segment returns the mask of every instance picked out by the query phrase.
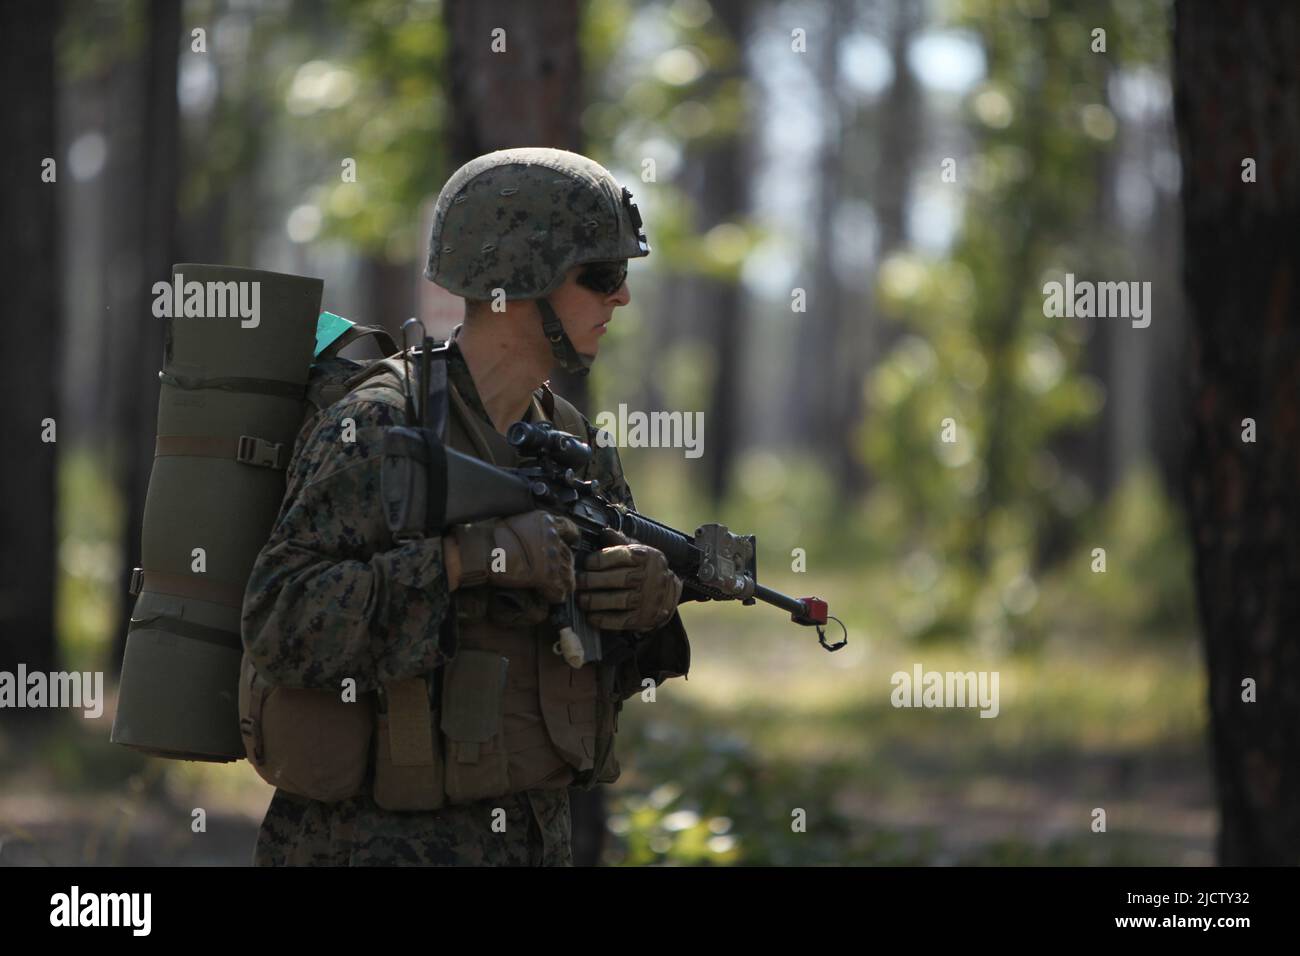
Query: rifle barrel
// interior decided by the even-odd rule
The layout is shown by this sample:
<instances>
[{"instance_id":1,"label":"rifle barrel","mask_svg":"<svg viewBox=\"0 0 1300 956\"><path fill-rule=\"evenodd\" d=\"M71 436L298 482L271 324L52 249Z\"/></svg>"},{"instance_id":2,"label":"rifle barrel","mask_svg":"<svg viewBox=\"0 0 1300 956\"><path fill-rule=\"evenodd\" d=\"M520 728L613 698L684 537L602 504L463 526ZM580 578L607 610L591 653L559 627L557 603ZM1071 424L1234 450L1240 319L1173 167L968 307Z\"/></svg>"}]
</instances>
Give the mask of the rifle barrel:
<instances>
[{"instance_id":1,"label":"rifle barrel","mask_svg":"<svg viewBox=\"0 0 1300 956\"><path fill-rule=\"evenodd\" d=\"M805 613L805 606L802 600L784 594L775 590L756 583L755 585L754 598L780 608L794 615L799 615Z\"/></svg>"},{"instance_id":2,"label":"rifle barrel","mask_svg":"<svg viewBox=\"0 0 1300 956\"><path fill-rule=\"evenodd\" d=\"M634 512L623 512L618 530L629 538L657 549L664 553L672 570L680 576L693 577L698 573L702 552L693 544L693 539L677 530Z\"/></svg>"}]
</instances>

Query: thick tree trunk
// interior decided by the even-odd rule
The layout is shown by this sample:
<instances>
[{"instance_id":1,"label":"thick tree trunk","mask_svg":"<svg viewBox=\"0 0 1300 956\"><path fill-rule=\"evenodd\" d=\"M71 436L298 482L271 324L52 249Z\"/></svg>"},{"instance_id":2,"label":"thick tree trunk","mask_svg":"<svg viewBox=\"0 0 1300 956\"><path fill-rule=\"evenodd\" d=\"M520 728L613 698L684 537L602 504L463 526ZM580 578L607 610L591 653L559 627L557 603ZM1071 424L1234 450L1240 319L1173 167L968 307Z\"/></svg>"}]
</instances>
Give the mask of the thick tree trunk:
<instances>
[{"instance_id":1,"label":"thick tree trunk","mask_svg":"<svg viewBox=\"0 0 1300 956\"><path fill-rule=\"evenodd\" d=\"M458 0L448 0L444 11L449 41L449 144L452 169L482 154L507 147L540 146L582 151L580 116L583 99L577 0L551 0L545 4L526 0L503 0L489 4ZM552 387L586 412L590 395L585 377L570 375L557 368L551 379ZM503 51L493 51L494 39L505 44Z\"/></svg>"},{"instance_id":2,"label":"thick tree trunk","mask_svg":"<svg viewBox=\"0 0 1300 956\"><path fill-rule=\"evenodd\" d=\"M0 379L0 406L3 410L4 466L0 470L0 533L5 537L0 559L0 671L14 672L20 661L31 671L54 670L58 659L53 620L56 550L55 443L42 442L42 420L54 418L61 432L56 396L60 297L57 245L57 195L71 177L57 154L55 112L55 40L60 4L0 4L0 75L8 95L5 116L6 147L0 152L4 186L0 191L0 260L9 318L5 328L6 354L12 357ZM42 163L47 157L58 161L56 182L42 182ZM50 714L48 710L24 711L29 718Z\"/></svg>"},{"instance_id":3,"label":"thick tree trunk","mask_svg":"<svg viewBox=\"0 0 1300 956\"><path fill-rule=\"evenodd\" d=\"M1175 51L1176 109L1183 157L1184 281L1191 320L1188 376L1191 426L1187 482L1199 607L1205 639L1213 754L1221 812L1219 853L1222 864L1295 864L1300 861L1300 304L1300 241L1300 7L1288 1L1207 3L1181 0L1176 7ZM1242 162L1249 157L1257 163L1257 183L1242 182ZM1254 420L1255 442L1243 441L1243 419ZM1252 703L1242 684L1254 683Z\"/></svg>"},{"instance_id":4,"label":"thick tree trunk","mask_svg":"<svg viewBox=\"0 0 1300 956\"><path fill-rule=\"evenodd\" d=\"M110 288L115 289L111 317L121 373L116 418L121 486L127 503L121 592L125 601L110 661L115 671L121 664L132 602L127 593L131 568L138 564L143 513L154 449L159 388L157 376L163 356L164 324L151 314L151 288L155 282L169 279L175 251L179 134L176 89L181 18L179 5L168 0L152 0L147 8L148 38L142 67L143 81L137 85L130 76L123 97L140 96L142 106L138 122L113 139L112 149L120 151L114 181L121 185L117 212L122 242L110 267Z\"/></svg>"}]
</instances>

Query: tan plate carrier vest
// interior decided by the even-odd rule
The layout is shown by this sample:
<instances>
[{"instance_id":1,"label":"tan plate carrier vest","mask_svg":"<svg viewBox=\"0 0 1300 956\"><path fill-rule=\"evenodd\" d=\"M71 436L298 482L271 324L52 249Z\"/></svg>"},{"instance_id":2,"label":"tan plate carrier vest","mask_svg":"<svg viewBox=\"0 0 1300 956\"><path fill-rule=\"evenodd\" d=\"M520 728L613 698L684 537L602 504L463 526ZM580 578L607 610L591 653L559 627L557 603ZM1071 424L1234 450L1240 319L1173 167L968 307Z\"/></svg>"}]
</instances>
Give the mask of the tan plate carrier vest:
<instances>
[{"instance_id":1,"label":"tan plate carrier vest","mask_svg":"<svg viewBox=\"0 0 1300 956\"><path fill-rule=\"evenodd\" d=\"M614 690L614 662L589 663L575 670L553 649L558 636L547 620L547 606L534 592L465 582L452 596L452 612L442 626L456 629L453 660L433 674L384 685L380 692L348 704L334 691L271 688L259 679L245 654L240 699L242 723L249 759L269 783L306 797L331 802L354 796L365 788L373 737L373 794L377 805L390 810L432 810L521 791L614 782L620 773L613 746L621 702ZM476 415L449 382L448 446L505 468L519 465L519 457L503 436ZM585 424L578 410L543 386L533 396L531 420L547 420L586 442ZM359 375L352 397L405 406L391 375L373 375L382 366L400 374L401 363L388 359Z\"/></svg>"}]
</instances>

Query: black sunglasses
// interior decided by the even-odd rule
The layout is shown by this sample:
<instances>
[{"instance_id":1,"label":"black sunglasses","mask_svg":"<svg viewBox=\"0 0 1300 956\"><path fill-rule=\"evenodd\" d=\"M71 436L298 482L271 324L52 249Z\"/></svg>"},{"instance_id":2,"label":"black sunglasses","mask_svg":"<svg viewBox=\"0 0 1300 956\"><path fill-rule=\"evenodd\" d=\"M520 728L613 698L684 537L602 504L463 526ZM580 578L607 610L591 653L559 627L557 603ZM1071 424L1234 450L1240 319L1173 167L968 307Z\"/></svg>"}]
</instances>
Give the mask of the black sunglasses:
<instances>
[{"instance_id":1,"label":"black sunglasses","mask_svg":"<svg viewBox=\"0 0 1300 956\"><path fill-rule=\"evenodd\" d=\"M628 269L628 259L592 262L584 265L576 280L581 285L603 295L611 295L617 292L626 280Z\"/></svg>"}]
</instances>

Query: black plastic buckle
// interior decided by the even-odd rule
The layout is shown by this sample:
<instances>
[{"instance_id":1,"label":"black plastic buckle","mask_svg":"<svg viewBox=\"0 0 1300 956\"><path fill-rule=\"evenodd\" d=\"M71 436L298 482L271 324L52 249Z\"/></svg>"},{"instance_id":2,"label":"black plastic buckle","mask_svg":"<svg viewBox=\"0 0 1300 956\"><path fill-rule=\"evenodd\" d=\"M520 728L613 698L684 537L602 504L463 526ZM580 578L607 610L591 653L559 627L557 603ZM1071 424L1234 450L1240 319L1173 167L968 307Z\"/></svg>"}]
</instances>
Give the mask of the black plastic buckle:
<instances>
[{"instance_id":1,"label":"black plastic buckle","mask_svg":"<svg viewBox=\"0 0 1300 956\"><path fill-rule=\"evenodd\" d=\"M281 467L280 456L282 445L278 443L272 443L254 436L241 435L238 441L236 460L242 463L254 466L277 469Z\"/></svg>"}]
</instances>

